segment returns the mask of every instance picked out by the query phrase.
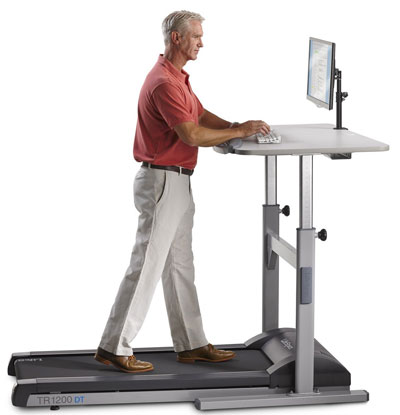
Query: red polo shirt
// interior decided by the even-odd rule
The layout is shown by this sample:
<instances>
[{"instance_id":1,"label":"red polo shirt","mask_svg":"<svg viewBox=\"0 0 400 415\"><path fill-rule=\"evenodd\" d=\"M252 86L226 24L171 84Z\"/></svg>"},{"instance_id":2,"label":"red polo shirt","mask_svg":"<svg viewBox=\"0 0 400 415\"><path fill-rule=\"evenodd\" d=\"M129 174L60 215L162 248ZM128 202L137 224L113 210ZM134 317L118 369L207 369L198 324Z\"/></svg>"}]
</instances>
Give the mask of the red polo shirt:
<instances>
[{"instance_id":1,"label":"red polo shirt","mask_svg":"<svg viewBox=\"0 0 400 415\"><path fill-rule=\"evenodd\" d=\"M140 93L138 105L138 116L134 146L134 157L137 162L145 161L153 164L181 166L193 170L197 162L198 147L189 146L180 139L174 129L176 125L190 121L198 125L198 118L204 110L200 102L192 90L189 81L189 76L184 70L180 71L169 61L160 55L157 62L146 78Z\"/></svg>"}]
</instances>

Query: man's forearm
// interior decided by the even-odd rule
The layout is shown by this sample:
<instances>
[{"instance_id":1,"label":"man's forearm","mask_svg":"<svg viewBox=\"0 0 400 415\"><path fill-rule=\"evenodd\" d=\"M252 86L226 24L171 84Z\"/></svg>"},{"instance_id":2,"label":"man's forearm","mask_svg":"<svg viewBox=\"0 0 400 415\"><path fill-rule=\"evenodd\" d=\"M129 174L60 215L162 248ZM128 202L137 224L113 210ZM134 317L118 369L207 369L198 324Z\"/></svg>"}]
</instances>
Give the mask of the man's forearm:
<instances>
[{"instance_id":1,"label":"man's forearm","mask_svg":"<svg viewBox=\"0 0 400 415\"><path fill-rule=\"evenodd\" d=\"M205 109L203 113L199 119L199 125L206 128L215 129L226 129L230 127L231 123L221 118L216 115Z\"/></svg>"},{"instance_id":2,"label":"man's forearm","mask_svg":"<svg viewBox=\"0 0 400 415\"><path fill-rule=\"evenodd\" d=\"M239 128L234 128L214 129L198 126L192 133L193 145L201 147L211 147L222 143L233 138L240 137L243 135Z\"/></svg>"},{"instance_id":3,"label":"man's forearm","mask_svg":"<svg viewBox=\"0 0 400 415\"><path fill-rule=\"evenodd\" d=\"M259 132L263 134L268 134L271 128L264 121L258 120L260 121L250 121L240 124L236 127L220 129L207 128L190 121L184 122L175 126L174 128L179 137L187 144L191 146L204 147L209 147L217 145L234 138L243 138Z\"/></svg>"}]
</instances>

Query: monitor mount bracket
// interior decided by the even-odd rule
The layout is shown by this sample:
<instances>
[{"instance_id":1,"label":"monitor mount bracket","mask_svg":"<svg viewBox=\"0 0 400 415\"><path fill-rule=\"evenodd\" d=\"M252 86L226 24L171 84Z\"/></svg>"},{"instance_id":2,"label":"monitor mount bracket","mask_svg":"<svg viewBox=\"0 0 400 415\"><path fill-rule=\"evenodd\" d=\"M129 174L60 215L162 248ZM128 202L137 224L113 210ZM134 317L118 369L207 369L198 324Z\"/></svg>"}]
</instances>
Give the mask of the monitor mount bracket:
<instances>
[{"instance_id":1,"label":"monitor mount bracket","mask_svg":"<svg viewBox=\"0 0 400 415\"><path fill-rule=\"evenodd\" d=\"M348 93L346 92L342 92L341 87L341 72L339 69L335 68L335 74L334 78L337 82L336 99L336 127L333 129L342 130L347 130L347 128L343 127L342 124L342 103L348 95Z\"/></svg>"},{"instance_id":2,"label":"monitor mount bracket","mask_svg":"<svg viewBox=\"0 0 400 415\"><path fill-rule=\"evenodd\" d=\"M333 129L340 130L347 130L347 128L342 126L342 103L349 94L346 92L342 92L341 87L341 72L339 69L335 68L334 78L337 82L336 95L336 127ZM347 159L352 159L352 153L337 153L333 154L326 155L330 158L334 160Z\"/></svg>"}]
</instances>

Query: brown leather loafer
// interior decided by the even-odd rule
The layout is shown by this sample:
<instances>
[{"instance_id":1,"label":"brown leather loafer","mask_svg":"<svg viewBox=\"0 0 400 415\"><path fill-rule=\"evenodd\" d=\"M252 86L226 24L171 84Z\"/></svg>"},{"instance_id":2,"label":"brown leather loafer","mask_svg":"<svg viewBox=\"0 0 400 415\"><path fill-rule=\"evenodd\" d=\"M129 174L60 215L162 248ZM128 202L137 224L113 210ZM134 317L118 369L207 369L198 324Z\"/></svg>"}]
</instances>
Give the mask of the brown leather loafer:
<instances>
[{"instance_id":1,"label":"brown leather loafer","mask_svg":"<svg viewBox=\"0 0 400 415\"><path fill-rule=\"evenodd\" d=\"M109 365L111 364L118 369L125 372L132 373L143 372L150 371L154 369L153 365L151 363L138 360L136 358L134 355L128 356L121 356L115 355L99 347L94 357L98 361L104 364Z\"/></svg>"},{"instance_id":2,"label":"brown leather loafer","mask_svg":"<svg viewBox=\"0 0 400 415\"><path fill-rule=\"evenodd\" d=\"M191 350L186 351L178 352L177 357L178 362L188 363L192 363L197 360L201 361L214 362L220 362L227 361L235 357L236 355L233 351L219 350L215 348L212 344L208 344L208 345L198 348Z\"/></svg>"}]
</instances>

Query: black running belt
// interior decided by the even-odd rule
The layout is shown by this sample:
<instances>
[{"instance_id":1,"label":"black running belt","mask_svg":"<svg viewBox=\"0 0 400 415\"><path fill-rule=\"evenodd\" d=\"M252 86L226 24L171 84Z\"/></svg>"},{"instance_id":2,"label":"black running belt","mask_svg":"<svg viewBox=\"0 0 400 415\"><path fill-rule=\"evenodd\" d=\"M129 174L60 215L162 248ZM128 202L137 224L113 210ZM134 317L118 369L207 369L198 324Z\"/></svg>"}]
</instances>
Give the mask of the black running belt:
<instances>
[{"instance_id":1,"label":"black running belt","mask_svg":"<svg viewBox=\"0 0 400 415\"><path fill-rule=\"evenodd\" d=\"M137 359L151 362L154 366L154 371L133 374L122 372L111 365L108 366L94 360L93 355L45 356L32 359L22 359L15 362L16 379L37 379L42 391L46 384L49 389L64 392L78 390L146 390L230 387L268 386L270 377L266 371L272 363L260 350L245 350L237 349L235 358L229 361L216 363L197 361L193 363L181 363L176 361L176 353L172 351L158 352L135 352Z\"/></svg>"}]
</instances>

